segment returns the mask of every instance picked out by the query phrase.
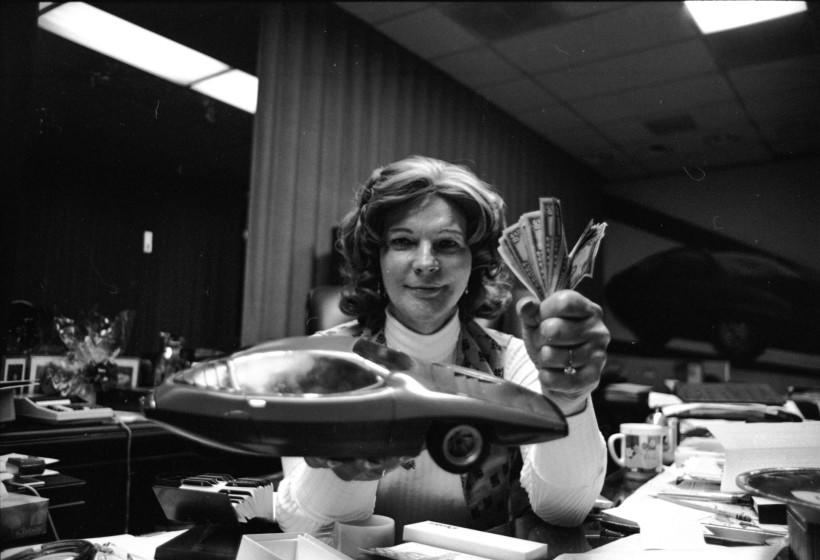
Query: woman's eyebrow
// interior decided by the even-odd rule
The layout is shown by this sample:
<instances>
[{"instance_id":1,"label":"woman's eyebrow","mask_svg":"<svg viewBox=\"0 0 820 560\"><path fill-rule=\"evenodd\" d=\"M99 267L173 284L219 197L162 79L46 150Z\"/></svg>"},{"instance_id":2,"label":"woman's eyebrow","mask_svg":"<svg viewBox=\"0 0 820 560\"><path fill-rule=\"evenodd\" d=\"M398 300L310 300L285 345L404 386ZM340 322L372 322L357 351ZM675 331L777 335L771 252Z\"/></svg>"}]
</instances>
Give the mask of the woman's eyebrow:
<instances>
[{"instance_id":1,"label":"woman's eyebrow","mask_svg":"<svg viewBox=\"0 0 820 560\"><path fill-rule=\"evenodd\" d=\"M388 234L389 233L400 232L407 232L411 233L415 230L407 226L392 226L387 229Z\"/></svg>"}]
</instances>

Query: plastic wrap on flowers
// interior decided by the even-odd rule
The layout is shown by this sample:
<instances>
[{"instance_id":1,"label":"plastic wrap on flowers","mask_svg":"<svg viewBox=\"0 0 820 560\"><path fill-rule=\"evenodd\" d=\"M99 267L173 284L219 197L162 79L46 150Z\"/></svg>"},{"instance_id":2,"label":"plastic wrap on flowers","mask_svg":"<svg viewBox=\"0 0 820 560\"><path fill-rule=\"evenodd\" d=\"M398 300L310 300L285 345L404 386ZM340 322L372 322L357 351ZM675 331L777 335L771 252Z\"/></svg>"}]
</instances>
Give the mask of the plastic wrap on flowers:
<instances>
[{"instance_id":1,"label":"plastic wrap on flowers","mask_svg":"<svg viewBox=\"0 0 820 560\"><path fill-rule=\"evenodd\" d=\"M86 317L79 323L71 318L63 316L55 317L54 322L61 341L68 348L63 364L52 363L48 365L40 383L41 389L45 394L76 395L93 402L95 392L109 390L117 385L117 367L113 360L118 356L124 344L124 335L128 327L126 313L120 313L114 321L96 312Z\"/></svg>"}]
</instances>

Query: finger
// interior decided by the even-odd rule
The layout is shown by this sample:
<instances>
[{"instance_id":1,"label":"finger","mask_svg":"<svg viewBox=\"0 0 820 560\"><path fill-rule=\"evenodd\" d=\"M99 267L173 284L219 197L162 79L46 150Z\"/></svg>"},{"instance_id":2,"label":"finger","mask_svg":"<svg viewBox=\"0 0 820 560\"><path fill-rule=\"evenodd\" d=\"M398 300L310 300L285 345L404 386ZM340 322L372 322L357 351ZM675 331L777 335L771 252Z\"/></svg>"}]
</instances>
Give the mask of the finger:
<instances>
[{"instance_id":1,"label":"finger","mask_svg":"<svg viewBox=\"0 0 820 560\"><path fill-rule=\"evenodd\" d=\"M601 307L575 290L559 290L544 300L540 304L541 317L559 317L567 319L582 319L591 316L602 317L602 312Z\"/></svg>"},{"instance_id":2,"label":"finger","mask_svg":"<svg viewBox=\"0 0 820 560\"><path fill-rule=\"evenodd\" d=\"M568 373L569 359L568 352L564 352L564 361L559 361L556 356L560 353L556 351L548 367L539 368L539 379L543 390L557 391L570 394L587 393L593 390L599 384L601 372L606 360L606 351L597 350L587 356L583 354L584 349L579 349L582 353L580 359L576 358L574 350L571 364L573 373Z\"/></svg>"},{"instance_id":3,"label":"finger","mask_svg":"<svg viewBox=\"0 0 820 560\"><path fill-rule=\"evenodd\" d=\"M537 366L541 369L553 370L557 372L562 371L568 366L572 366L578 369L593 361L592 356L597 354L602 348L589 342L569 347L565 347L545 345L538 350L537 357L538 361Z\"/></svg>"},{"instance_id":4,"label":"finger","mask_svg":"<svg viewBox=\"0 0 820 560\"><path fill-rule=\"evenodd\" d=\"M537 331L543 343L564 348L576 346L587 343L604 347L608 345L610 335L608 329L600 318L596 316L589 316L583 319L570 319L554 317L548 318L541 322Z\"/></svg>"},{"instance_id":5,"label":"finger","mask_svg":"<svg viewBox=\"0 0 820 560\"><path fill-rule=\"evenodd\" d=\"M535 298L527 296L517 302L516 307L516 311L524 326L528 328L537 328L541 322L540 307L538 302Z\"/></svg>"}]
</instances>

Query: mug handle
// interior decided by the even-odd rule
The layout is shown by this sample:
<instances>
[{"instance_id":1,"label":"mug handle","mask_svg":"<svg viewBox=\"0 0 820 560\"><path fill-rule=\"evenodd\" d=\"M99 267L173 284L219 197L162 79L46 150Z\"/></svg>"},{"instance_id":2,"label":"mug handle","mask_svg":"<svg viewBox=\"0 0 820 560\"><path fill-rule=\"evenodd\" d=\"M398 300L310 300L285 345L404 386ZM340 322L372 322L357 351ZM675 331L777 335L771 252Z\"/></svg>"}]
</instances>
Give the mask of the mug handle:
<instances>
[{"instance_id":1,"label":"mug handle","mask_svg":"<svg viewBox=\"0 0 820 560\"><path fill-rule=\"evenodd\" d=\"M624 435L623 433L615 433L610 435L607 441L607 446L611 456L616 463L623 467L625 464L624 460L619 454L616 450L615 444L618 440L623 439Z\"/></svg>"}]
</instances>

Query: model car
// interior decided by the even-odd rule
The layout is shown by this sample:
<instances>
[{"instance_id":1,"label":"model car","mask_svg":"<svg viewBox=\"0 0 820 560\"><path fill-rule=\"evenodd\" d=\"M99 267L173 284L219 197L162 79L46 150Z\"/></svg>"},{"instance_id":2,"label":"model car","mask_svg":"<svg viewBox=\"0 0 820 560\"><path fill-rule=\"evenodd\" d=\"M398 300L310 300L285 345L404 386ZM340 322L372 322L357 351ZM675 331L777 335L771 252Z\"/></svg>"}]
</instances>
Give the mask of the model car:
<instances>
[{"instance_id":1,"label":"model car","mask_svg":"<svg viewBox=\"0 0 820 560\"><path fill-rule=\"evenodd\" d=\"M331 458L417 456L426 445L431 456L443 469L457 473L468 471L488 454L490 444L509 446L542 442L566 436L567 423L559 408L544 396L506 380L462 367L424 362L367 340L344 336L315 336L289 338L262 344L221 359L205 362L174 374L155 389L145 408L146 416L160 422L176 432L206 444L247 453L278 456L318 456Z\"/></svg>"}]
</instances>

